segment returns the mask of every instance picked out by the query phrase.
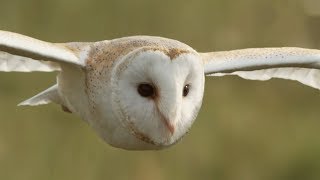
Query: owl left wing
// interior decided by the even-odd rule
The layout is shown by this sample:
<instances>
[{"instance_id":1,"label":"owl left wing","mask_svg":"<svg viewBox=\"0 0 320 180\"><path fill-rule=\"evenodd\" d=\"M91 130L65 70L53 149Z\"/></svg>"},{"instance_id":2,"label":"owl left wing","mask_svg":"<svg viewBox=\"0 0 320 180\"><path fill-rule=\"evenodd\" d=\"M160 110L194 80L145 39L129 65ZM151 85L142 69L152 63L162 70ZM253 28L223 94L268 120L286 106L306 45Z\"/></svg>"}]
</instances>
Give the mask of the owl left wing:
<instances>
[{"instance_id":1,"label":"owl left wing","mask_svg":"<svg viewBox=\"0 0 320 180\"><path fill-rule=\"evenodd\" d=\"M204 63L204 71L206 75L211 76L237 75L245 79L256 80L268 80L272 78L280 78L298 81L313 88L320 89L320 50L288 47L281 48L257 48L227 51L204 53L200 53Z\"/></svg>"}]
</instances>

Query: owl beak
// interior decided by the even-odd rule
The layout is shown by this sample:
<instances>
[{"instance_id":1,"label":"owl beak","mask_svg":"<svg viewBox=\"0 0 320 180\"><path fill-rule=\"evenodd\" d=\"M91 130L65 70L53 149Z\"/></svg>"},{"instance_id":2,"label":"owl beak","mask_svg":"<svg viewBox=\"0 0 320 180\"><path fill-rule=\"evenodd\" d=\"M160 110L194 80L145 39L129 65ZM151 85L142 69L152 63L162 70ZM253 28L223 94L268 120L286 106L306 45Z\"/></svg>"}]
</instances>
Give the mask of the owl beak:
<instances>
[{"instance_id":1,"label":"owl beak","mask_svg":"<svg viewBox=\"0 0 320 180\"><path fill-rule=\"evenodd\" d=\"M161 118L161 119L163 122L166 128L167 128L171 135L174 133L175 129L174 125L171 124L169 120L165 118Z\"/></svg>"},{"instance_id":2,"label":"owl beak","mask_svg":"<svg viewBox=\"0 0 320 180\"><path fill-rule=\"evenodd\" d=\"M159 109L158 107L157 109L158 113L160 116L160 118L162 122L166 128L170 133L172 136L174 132L175 131L175 127L174 126L171 122L169 118L166 117Z\"/></svg>"}]
</instances>

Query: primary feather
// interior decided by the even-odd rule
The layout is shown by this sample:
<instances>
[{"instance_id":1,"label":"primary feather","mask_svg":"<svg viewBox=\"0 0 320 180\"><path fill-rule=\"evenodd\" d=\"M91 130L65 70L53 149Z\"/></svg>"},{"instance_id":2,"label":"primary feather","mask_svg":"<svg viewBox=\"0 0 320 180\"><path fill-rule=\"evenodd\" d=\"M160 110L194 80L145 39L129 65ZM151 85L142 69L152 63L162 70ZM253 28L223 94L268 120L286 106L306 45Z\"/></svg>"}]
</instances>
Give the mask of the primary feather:
<instances>
[{"instance_id":1,"label":"primary feather","mask_svg":"<svg viewBox=\"0 0 320 180\"><path fill-rule=\"evenodd\" d=\"M73 64L79 66L84 66L84 62L81 62L77 54L67 47L62 44L56 44L38 40L33 38L18 34L4 31L0 31L0 71L4 71L8 72L11 71L28 72L33 71L54 71L59 70L59 63L66 63ZM52 61L50 62L43 62L45 61ZM35 61L38 60L38 62Z\"/></svg>"},{"instance_id":2,"label":"primary feather","mask_svg":"<svg viewBox=\"0 0 320 180\"><path fill-rule=\"evenodd\" d=\"M259 48L238 50L207 53L201 53L205 64L205 74L212 76L237 75L245 79L254 80L268 80L272 78L279 78L299 81L304 84L320 90L320 82L319 84L320 76L320 51L314 49L292 48L288 47L286 48Z\"/></svg>"},{"instance_id":3,"label":"primary feather","mask_svg":"<svg viewBox=\"0 0 320 180\"><path fill-rule=\"evenodd\" d=\"M57 63L49 61L39 61L31 59L31 58L13 55L5 52L0 51L0 71L9 72L25 72L40 71L44 72L59 71L61 67Z\"/></svg>"}]
</instances>

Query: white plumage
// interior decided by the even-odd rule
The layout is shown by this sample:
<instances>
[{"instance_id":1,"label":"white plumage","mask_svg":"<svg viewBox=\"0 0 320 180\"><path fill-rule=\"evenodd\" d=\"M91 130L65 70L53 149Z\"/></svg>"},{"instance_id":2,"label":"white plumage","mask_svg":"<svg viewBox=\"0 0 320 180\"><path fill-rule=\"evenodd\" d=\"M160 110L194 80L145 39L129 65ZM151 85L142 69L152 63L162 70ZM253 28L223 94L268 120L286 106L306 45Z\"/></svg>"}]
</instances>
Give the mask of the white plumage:
<instances>
[{"instance_id":1,"label":"white plumage","mask_svg":"<svg viewBox=\"0 0 320 180\"><path fill-rule=\"evenodd\" d=\"M109 144L119 148L140 150L165 148L175 143L185 135L192 125L201 106L203 96L205 75L215 76L236 75L246 79L257 80L267 80L271 78L279 78L296 80L306 85L319 89L320 51L300 48L262 48L217 52L199 53L187 45L178 41L159 37L141 36L136 36L90 43L70 43L58 44L41 41L15 33L0 31L0 71L10 72L11 71L24 72L41 71L45 72L58 71L57 84L18 105L40 105L53 102L61 105L65 111L74 113L87 122Z\"/></svg>"}]
</instances>

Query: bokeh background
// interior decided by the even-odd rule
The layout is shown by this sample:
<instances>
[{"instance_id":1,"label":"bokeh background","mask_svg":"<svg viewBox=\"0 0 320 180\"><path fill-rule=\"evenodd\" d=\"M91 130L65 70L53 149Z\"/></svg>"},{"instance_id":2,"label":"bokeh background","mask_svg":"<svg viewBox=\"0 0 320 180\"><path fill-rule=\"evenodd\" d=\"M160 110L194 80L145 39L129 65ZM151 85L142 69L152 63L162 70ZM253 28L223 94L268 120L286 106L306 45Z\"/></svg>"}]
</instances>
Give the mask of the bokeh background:
<instances>
[{"instance_id":1,"label":"bokeh background","mask_svg":"<svg viewBox=\"0 0 320 180\"><path fill-rule=\"evenodd\" d=\"M207 78L203 106L191 131L180 143L166 150L154 151L132 152L114 148L106 144L79 118L61 111L58 105L49 105L32 108L26 107L16 107L16 104L46 88L55 82L55 73L0 73L0 179L48 180L129 179L136 180L193 179L240 180L310 180L320 179L320 95L319 91L291 81L275 80L264 82L247 81L236 77ZM254 47L293 46L312 48L320 48L320 3L316 0L167 0L156 1L152 0L59 0L52 1L34 0L0 0L0 29L13 31L53 42L82 41L95 41L133 35L154 35L168 37L185 42L199 51L214 51Z\"/></svg>"}]
</instances>

